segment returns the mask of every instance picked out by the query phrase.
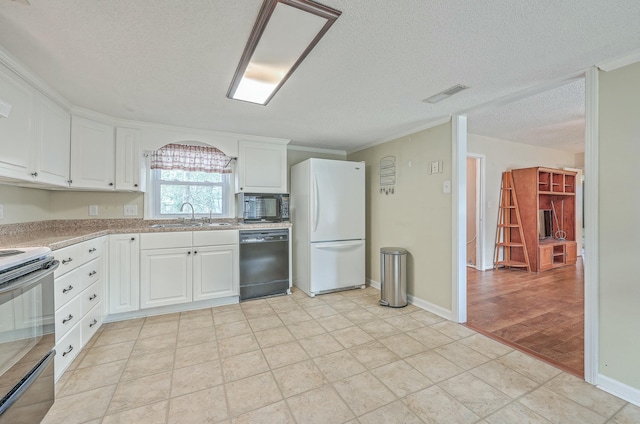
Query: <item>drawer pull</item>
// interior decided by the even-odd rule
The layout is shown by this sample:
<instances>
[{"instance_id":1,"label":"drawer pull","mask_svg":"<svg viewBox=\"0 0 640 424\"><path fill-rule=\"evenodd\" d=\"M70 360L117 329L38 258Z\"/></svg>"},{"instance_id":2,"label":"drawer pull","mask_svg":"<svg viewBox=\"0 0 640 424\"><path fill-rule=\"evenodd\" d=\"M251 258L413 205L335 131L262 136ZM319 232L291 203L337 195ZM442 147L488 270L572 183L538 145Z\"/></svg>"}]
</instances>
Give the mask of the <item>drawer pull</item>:
<instances>
[{"instance_id":1,"label":"drawer pull","mask_svg":"<svg viewBox=\"0 0 640 424\"><path fill-rule=\"evenodd\" d=\"M69 314L68 317L62 320L62 323L65 324L70 321L74 318L72 314Z\"/></svg>"},{"instance_id":2,"label":"drawer pull","mask_svg":"<svg viewBox=\"0 0 640 424\"><path fill-rule=\"evenodd\" d=\"M92 248L87 252L91 253L95 252L97 249L96 248Z\"/></svg>"},{"instance_id":3,"label":"drawer pull","mask_svg":"<svg viewBox=\"0 0 640 424\"><path fill-rule=\"evenodd\" d=\"M95 299L96 297L97 299L97 294L93 294L93 295L89 297L89 301L91 301Z\"/></svg>"},{"instance_id":4,"label":"drawer pull","mask_svg":"<svg viewBox=\"0 0 640 424\"><path fill-rule=\"evenodd\" d=\"M97 320L96 319L92 319L94 320L89 324L90 329L91 328L97 324Z\"/></svg>"},{"instance_id":5,"label":"drawer pull","mask_svg":"<svg viewBox=\"0 0 640 424\"><path fill-rule=\"evenodd\" d=\"M65 265L66 265L74 260L70 257L68 259L64 260L62 260L62 264Z\"/></svg>"},{"instance_id":6,"label":"drawer pull","mask_svg":"<svg viewBox=\"0 0 640 424\"><path fill-rule=\"evenodd\" d=\"M73 290L74 287L70 285L66 288L65 288L62 290L63 294L64 294L72 290Z\"/></svg>"},{"instance_id":7,"label":"drawer pull","mask_svg":"<svg viewBox=\"0 0 640 424\"><path fill-rule=\"evenodd\" d=\"M71 345L69 345L68 349L62 353L62 355L63 357L69 354L73 350L73 346Z\"/></svg>"},{"instance_id":8,"label":"drawer pull","mask_svg":"<svg viewBox=\"0 0 640 424\"><path fill-rule=\"evenodd\" d=\"M97 273L94 269L94 271L91 271L89 274L90 277L96 274Z\"/></svg>"}]
</instances>

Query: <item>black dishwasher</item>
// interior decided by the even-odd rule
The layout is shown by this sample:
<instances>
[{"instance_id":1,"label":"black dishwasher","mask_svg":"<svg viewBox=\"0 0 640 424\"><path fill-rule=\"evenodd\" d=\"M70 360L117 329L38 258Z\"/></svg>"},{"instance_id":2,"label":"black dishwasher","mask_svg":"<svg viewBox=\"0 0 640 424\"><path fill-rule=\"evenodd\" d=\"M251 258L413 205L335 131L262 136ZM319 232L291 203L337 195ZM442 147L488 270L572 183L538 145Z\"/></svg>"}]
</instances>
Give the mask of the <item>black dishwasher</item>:
<instances>
[{"instance_id":1,"label":"black dishwasher","mask_svg":"<svg viewBox=\"0 0 640 424\"><path fill-rule=\"evenodd\" d=\"M286 294L289 289L289 234L288 229L276 229L272 230L246 230L240 231L240 300L244 300L277 295Z\"/></svg>"}]
</instances>

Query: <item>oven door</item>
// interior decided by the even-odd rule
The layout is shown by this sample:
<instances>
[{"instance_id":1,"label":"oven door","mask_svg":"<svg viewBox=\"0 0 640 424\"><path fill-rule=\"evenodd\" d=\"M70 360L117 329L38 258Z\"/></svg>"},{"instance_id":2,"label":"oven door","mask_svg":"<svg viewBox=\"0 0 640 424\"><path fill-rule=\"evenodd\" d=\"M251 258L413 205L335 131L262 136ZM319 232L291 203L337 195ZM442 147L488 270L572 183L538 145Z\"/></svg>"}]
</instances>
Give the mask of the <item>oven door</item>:
<instances>
[{"instance_id":1,"label":"oven door","mask_svg":"<svg viewBox=\"0 0 640 424\"><path fill-rule=\"evenodd\" d=\"M55 343L53 274L59 263L55 262L50 268L34 272L1 285L0 290L0 424L8 423L39 422L46 413L54 400L53 359L55 352L53 348Z\"/></svg>"}]
</instances>

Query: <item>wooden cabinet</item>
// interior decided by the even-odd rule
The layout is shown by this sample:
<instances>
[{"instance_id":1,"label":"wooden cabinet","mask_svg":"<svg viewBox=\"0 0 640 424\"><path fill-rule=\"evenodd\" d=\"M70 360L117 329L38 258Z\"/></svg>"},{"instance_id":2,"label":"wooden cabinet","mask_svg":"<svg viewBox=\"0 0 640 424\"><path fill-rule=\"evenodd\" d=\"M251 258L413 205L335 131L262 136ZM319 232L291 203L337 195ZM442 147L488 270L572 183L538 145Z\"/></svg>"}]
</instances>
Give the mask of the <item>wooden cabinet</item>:
<instances>
[{"instance_id":1,"label":"wooden cabinet","mask_svg":"<svg viewBox=\"0 0 640 424\"><path fill-rule=\"evenodd\" d=\"M75 188L106 190L111 190L115 189L114 166L114 127L103 123L80 117L73 116L71 128L71 148L70 187Z\"/></svg>"},{"instance_id":2,"label":"wooden cabinet","mask_svg":"<svg viewBox=\"0 0 640 424\"><path fill-rule=\"evenodd\" d=\"M543 271L560 266L576 264L575 198L577 181L576 172L549 168L535 167L511 170L516 198L530 266L532 271ZM544 215L543 211L547 211L547 219L543 219ZM517 261L525 258L513 257Z\"/></svg>"},{"instance_id":3,"label":"wooden cabinet","mask_svg":"<svg viewBox=\"0 0 640 424\"><path fill-rule=\"evenodd\" d=\"M69 176L70 122L69 113L47 97L37 91L29 84L10 70L0 64L0 97L12 107L9 117L0 119L0 140L4 141L0 155L0 176L18 180L67 187Z\"/></svg>"},{"instance_id":4,"label":"wooden cabinet","mask_svg":"<svg viewBox=\"0 0 640 424\"><path fill-rule=\"evenodd\" d=\"M123 190L144 192L146 188L145 170L143 157L140 146L141 140L140 130L127 128L116 128L115 155L115 186L116 190Z\"/></svg>"},{"instance_id":5,"label":"wooden cabinet","mask_svg":"<svg viewBox=\"0 0 640 424\"><path fill-rule=\"evenodd\" d=\"M119 234L109 236L109 313L113 314L125 312L137 311L140 307L139 295L140 291L140 243L138 234Z\"/></svg>"},{"instance_id":6,"label":"wooden cabinet","mask_svg":"<svg viewBox=\"0 0 640 424\"><path fill-rule=\"evenodd\" d=\"M240 141L237 167L236 174L236 192L255 193L287 193L287 148L286 144L274 143L267 143L248 141Z\"/></svg>"}]
</instances>

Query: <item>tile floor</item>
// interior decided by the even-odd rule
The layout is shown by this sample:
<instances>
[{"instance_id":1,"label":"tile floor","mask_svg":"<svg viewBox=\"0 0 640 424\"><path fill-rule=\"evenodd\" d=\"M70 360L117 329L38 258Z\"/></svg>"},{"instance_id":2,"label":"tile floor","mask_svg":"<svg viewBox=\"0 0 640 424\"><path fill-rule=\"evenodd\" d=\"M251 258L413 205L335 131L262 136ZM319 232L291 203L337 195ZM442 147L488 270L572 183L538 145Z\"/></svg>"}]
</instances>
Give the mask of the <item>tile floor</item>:
<instances>
[{"instance_id":1,"label":"tile floor","mask_svg":"<svg viewBox=\"0 0 640 424\"><path fill-rule=\"evenodd\" d=\"M379 290L367 288L309 298L298 290L289 296L195 311L105 324L57 383L57 400L43 424L118 423L296 423L300 424L441 423L640 423L640 409L589 385L575 377L470 330L411 305L401 309L378 307Z\"/></svg>"}]
</instances>

